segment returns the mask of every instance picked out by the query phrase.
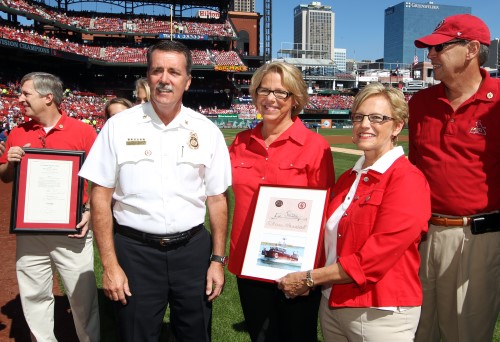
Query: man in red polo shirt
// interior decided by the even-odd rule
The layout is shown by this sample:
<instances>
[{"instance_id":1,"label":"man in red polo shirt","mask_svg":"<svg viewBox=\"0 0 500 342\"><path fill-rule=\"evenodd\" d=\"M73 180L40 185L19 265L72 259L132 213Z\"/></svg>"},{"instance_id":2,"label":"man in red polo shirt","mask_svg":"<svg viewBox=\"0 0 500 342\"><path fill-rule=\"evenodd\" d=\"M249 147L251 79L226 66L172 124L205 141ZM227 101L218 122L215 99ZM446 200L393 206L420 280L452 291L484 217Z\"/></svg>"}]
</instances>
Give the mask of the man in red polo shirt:
<instances>
[{"instance_id":1,"label":"man in red polo shirt","mask_svg":"<svg viewBox=\"0 0 500 342\"><path fill-rule=\"evenodd\" d=\"M468 13L446 17L431 34L415 41L416 47L429 49L428 56L433 66L435 79L442 83L419 92L410 100L410 118L409 123L410 141L409 158L426 176L431 187L432 216L427 237L420 247L422 261L420 273L424 297L420 322L415 341L491 341L500 306L500 178L500 81L489 77L488 73L480 67L487 61L490 42L489 29L482 20Z\"/></svg>"},{"instance_id":2,"label":"man in red polo shirt","mask_svg":"<svg viewBox=\"0 0 500 342\"><path fill-rule=\"evenodd\" d=\"M56 341L54 334L54 299L52 291L53 267L55 266L62 279L71 307L77 335L80 341L98 342L100 338L99 315L96 284L93 266L93 250L92 233L88 228L90 215L87 192L85 190L82 203L87 203L81 221L76 227L81 229L80 234L69 235L43 234L17 234L16 239L16 269L21 301L24 314L32 335L36 341ZM87 155L96 137L96 132L89 126L60 112L59 107L63 98L62 81L55 76L47 73L36 72L25 75L21 81L21 93L18 101L24 107L26 114L31 120L13 129L7 139L5 152L0 158L0 179L5 182L12 182L14 175L14 164L20 161L24 154L24 147L85 151Z\"/></svg>"}]
</instances>

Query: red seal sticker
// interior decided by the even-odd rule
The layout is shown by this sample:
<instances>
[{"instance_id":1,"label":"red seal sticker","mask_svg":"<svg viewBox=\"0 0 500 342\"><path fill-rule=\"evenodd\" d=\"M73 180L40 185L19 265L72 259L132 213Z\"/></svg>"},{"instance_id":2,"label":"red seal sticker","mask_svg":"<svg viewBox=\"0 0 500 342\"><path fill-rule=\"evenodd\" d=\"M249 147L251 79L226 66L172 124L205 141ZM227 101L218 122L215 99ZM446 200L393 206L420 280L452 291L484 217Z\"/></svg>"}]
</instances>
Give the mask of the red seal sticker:
<instances>
[{"instance_id":1,"label":"red seal sticker","mask_svg":"<svg viewBox=\"0 0 500 342\"><path fill-rule=\"evenodd\" d=\"M306 207L306 203L304 202L299 202L298 204L298 208L301 209L305 209Z\"/></svg>"}]
</instances>

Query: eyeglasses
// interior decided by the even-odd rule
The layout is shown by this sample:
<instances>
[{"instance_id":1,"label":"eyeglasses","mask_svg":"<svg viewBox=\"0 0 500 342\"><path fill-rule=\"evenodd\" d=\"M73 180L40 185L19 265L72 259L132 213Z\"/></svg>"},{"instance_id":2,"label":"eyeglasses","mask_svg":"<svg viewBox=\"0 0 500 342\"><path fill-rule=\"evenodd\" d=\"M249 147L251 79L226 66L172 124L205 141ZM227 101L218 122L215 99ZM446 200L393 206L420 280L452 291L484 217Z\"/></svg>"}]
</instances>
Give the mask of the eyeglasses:
<instances>
[{"instance_id":1,"label":"eyeglasses","mask_svg":"<svg viewBox=\"0 0 500 342\"><path fill-rule=\"evenodd\" d=\"M256 91L257 95L263 96L267 96L271 93L278 99L284 100L285 99L286 99L293 94L292 93L282 90L271 90L266 88L262 88L258 87Z\"/></svg>"},{"instance_id":2,"label":"eyeglasses","mask_svg":"<svg viewBox=\"0 0 500 342\"><path fill-rule=\"evenodd\" d=\"M351 120L354 122L362 122L364 119L364 117L368 117L369 122L372 123L380 123L391 120L394 120L394 118L385 115L379 114L369 114L367 115L355 113L351 115Z\"/></svg>"},{"instance_id":3,"label":"eyeglasses","mask_svg":"<svg viewBox=\"0 0 500 342\"><path fill-rule=\"evenodd\" d=\"M427 47L429 52L433 47L437 53L441 52L446 46L456 44L462 44L468 43L468 41L462 40L454 40L456 41L452 41L443 43L437 45L429 46Z\"/></svg>"}]
</instances>

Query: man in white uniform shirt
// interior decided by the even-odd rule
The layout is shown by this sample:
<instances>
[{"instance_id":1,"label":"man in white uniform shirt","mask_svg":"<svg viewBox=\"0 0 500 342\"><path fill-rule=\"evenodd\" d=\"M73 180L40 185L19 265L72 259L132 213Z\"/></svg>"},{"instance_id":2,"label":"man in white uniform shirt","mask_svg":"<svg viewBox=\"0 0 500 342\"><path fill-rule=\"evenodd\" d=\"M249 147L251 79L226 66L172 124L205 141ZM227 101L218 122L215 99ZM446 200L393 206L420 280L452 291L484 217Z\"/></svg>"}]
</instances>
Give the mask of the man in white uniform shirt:
<instances>
[{"instance_id":1,"label":"man in white uniform shirt","mask_svg":"<svg viewBox=\"0 0 500 342\"><path fill-rule=\"evenodd\" d=\"M220 295L224 284L224 272L228 211L226 191L231 182L229 154L222 134L216 126L202 115L182 105L182 95L190 87L192 61L189 49L181 43L174 41L163 41L149 48L147 56L148 68L147 77L151 92L151 101L121 112L108 121L102 130L79 174L92 182L91 204L95 237L103 265L103 289L106 296L114 301L120 341L158 341L166 307L170 304L172 329L177 341L211 341L212 301ZM207 205L209 214L211 234L203 226Z\"/></svg>"}]
</instances>

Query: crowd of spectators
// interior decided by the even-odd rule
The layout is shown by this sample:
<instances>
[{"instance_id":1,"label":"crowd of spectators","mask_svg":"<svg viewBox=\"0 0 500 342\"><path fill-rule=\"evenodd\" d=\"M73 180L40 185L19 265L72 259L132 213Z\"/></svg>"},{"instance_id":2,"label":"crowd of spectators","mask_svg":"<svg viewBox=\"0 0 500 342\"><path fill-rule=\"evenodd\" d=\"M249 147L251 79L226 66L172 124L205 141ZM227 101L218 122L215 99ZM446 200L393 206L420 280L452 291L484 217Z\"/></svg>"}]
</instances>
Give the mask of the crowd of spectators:
<instances>
[{"instance_id":1,"label":"crowd of spectators","mask_svg":"<svg viewBox=\"0 0 500 342\"><path fill-rule=\"evenodd\" d=\"M105 103L111 98L108 96L99 95L89 92L84 92L67 89L65 92L65 97L62 103L62 110L69 115L85 122L100 130L105 121L104 110ZM0 98L0 123L1 127L7 127L11 129L18 124L24 122L23 107L18 103L19 89L19 84L15 82L9 82L6 84L0 84L1 93ZM349 109L352 104L353 97L346 95L337 95L325 96L315 95L310 97L309 102L305 109ZM249 114L253 115L257 114L256 107L243 96L240 100L226 108L215 106L199 106L194 109L206 115L215 114Z\"/></svg>"},{"instance_id":2,"label":"crowd of spectators","mask_svg":"<svg viewBox=\"0 0 500 342\"><path fill-rule=\"evenodd\" d=\"M86 56L90 58L115 63L146 63L146 54L147 48L143 48L122 46L118 47L112 46L93 46L84 44L74 43L67 39L63 40L57 37L50 37L46 35L41 35L33 29L23 28L22 27L16 28L0 25L0 36L7 39L67 52ZM192 50L194 65L232 65L243 66L244 64L236 52L232 51L222 51L206 49L206 50Z\"/></svg>"},{"instance_id":3,"label":"crowd of spectators","mask_svg":"<svg viewBox=\"0 0 500 342\"><path fill-rule=\"evenodd\" d=\"M257 114L257 108L252 104L233 104L228 108L209 107L205 107L199 106L197 109L199 112L205 115L214 114Z\"/></svg>"},{"instance_id":4,"label":"crowd of spectators","mask_svg":"<svg viewBox=\"0 0 500 342\"><path fill-rule=\"evenodd\" d=\"M234 51L211 50L210 50L210 56L215 65L237 65L242 66L244 65L237 53Z\"/></svg>"},{"instance_id":5,"label":"crowd of spectators","mask_svg":"<svg viewBox=\"0 0 500 342\"><path fill-rule=\"evenodd\" d=\"M89 16L74 15L69 12L68 14L59 11L53 10L48 7L22 0L0 0L0 4L28 14L35 15L51 21L70 26L90 32L137 33L149 34L168 33L190 34L214 36L227 37L231 37L235 36L235 32L230 24L227 20L223 23L205 21L201 22L195 19L185 18L181 21L174 20L171 22L169 17L139 16L127 16L129 18L101 16L97 15Z\"/></svg>"},{"instance_id":6,"label":"crowd of spectators","mask_svg":"<svg viewBox=\"0 0 500 342\"><path fill-rule=\"evenodd\" d=\"M328 96L314 95L310 96L308 105L306 105L305 109L348 109L352 107L353 96L349 95L334 95Z\"/></svg>"}]
</instances>

